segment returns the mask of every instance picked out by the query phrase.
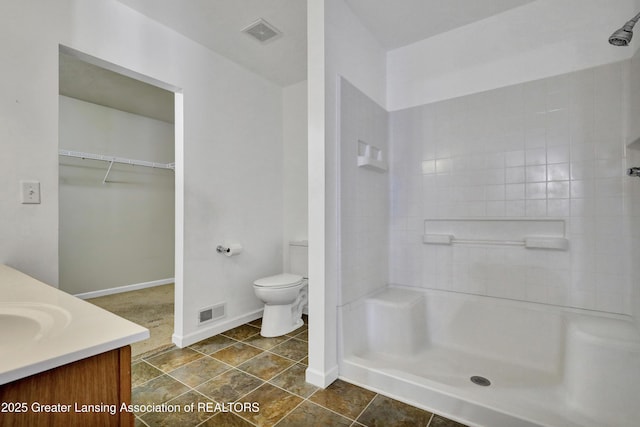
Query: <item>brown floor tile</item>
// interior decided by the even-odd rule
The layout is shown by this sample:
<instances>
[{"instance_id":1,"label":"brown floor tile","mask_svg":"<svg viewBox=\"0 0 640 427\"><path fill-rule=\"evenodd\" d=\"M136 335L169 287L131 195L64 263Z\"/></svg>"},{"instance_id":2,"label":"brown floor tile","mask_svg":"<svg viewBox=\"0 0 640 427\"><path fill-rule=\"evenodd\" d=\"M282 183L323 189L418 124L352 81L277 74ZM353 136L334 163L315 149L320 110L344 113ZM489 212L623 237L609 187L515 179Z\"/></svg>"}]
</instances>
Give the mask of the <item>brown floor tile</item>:
<instances>
[{"instance_id":1,"label":"brown floor tile","mask_svg":"<svg viewBox=\"0 0 640 427\"><path fill-rule=\"evenodd\" d=\"M236 369L232 369L205 383L197 387L196 390L202 393L206 396L217 402L225 403L235 401L246 394L255 389L262 384L261 380Z\"/></svg>"},{"instance_id":2,"label":"brown floor tile","mask_svg":"<svg viewBox=\"0 0 640 427\"><path fill-rule=\"evenodd\" d=\"M311 402L306 401L301 404L293 411L278 423L278 427L298 427L302 426L307 427L351 427L352 421Z\"/></svg>"},{"instance_id":3,"label":"brown floor tile","mask_svg":"<svg viewBox=\"0 0 640 427\"><path fill-rule=\"evenodd\" d=\"M340 380L337 380L324 390L319 390L310 397L309 400L334 411L344 415L354 420L377 394L367 390Z\"/></svg>"},{"instance_id":4,"label":"brown floor tile","mask_svg":"<svg viewBox=\"0 0 640 427\"><path fill-rule=\"evenodd\" d=\"M299 334L294 336L294 338L308 342L308 330L305 330Z\"/></svg>"},{"instance_id":5,"label":"brown floor tile","mask_svg":"<svg viewBox=\"0 0 640 427\"><path fill-rule=\"evenodd\" d=\"M133 388L132 393L132 404L160 404L172 399L188 391L188 387L172 378L167 375L162 375L162 376L155 378L140 386Z\"/></svg>"},{"instance_id":6,"label":"brown floor tile","mask_svg":"<svg viewBox=\"0 0 640 427\"><path fill-rule=\"evenodd\" d=\"M280 344L289 339L289 338L285 336L275 337L263 337L258 334L253 336L252 336L243 341L243 342L265 350L268 350Z\"/></svg>"},{"instance_id":7,"label":"brown floor tile","mask_svg":"<svg viewBox=\"0 0 640 427\"><path fill-rule=\"evenodd\" d=\"M468 427L465 425L448 419L438 415L434 415L429 426L430 427Z\"/></svg>"},{"instance_id":8,"label":"brown floor tile","mask_svg":"<svg viewBox=\"0 0 640 427\"><path fill-rule=\"evenodd\" d=\"M260 332L260 328L248 325L249 324L245 324L240 326L224 332L223 331L222 335L241 341L246 339Z\"/></svg>"},{"instance_id":9,"label":"brown floor tile","mask_svg":"<svg viewBox=\"0 0 640 427\"><path fill-rule=\"evenodd\" d=\"M432 413L420 409L387 397L378 394L357 420L360 423L370 427L426 427L432 417Z\"/></svg>"},{"instance_id":10,"label":"brown floor tile","mask_svg":"<svg viewBox=\"0 0 640 427\"><path fill-rule=\"evenodd\" d=\"M240 402L247 402L259 404L259 412L242 412L242 417L259 426L272 426L276 423L303 401L303 399L269 384L265 384L241 399Z\"/></svg>"},{"instance_id":11,"label":"brown floor tile","mask_svg":"<svg viewBox=\"0 0 640 427\"><path fill-rule=\"evenodd\" d=\"M318 390L318 387L311 385L305 381L305 374L306 366L300 364L296 364L269 381L270 383L302 397L306 398Z\"/></svg>"},{"instance_id":12,"label":"brown floor tile","mask_svg":"<svg viewBox=\"0 0 640 427\"><path fill-rule=\"evenodd\" d=\"M233 366L237 366L263 352L263 350L259 349L243 343L239 342L231 346L230 346L211 354L211 356L223 362Z\"/></svg>"},{"instance_id":13,"label":"brown floor tile","mask_svg":"<svg viewBox=\"0 0 640 427\"><path fill-rule=\"evenodd\" d=\"M298 362L308 356L308 344L307 342L295 339L291 339L269 350L271 352Z\"/></svg>"},{"instance_id":14,"label":"brown floor tile","mask_svg":"<svg viewBox=\"0 0 640 427\"><path fill-rule=\"evenodd\" d=\"M203 357L174 370L168 373L173 377L186 384L191 387L196 387L205 382L230 369L232 367L223 363L208 356Z\"/></svg>"},{"instance_id":15,"label":"brown floor tile","mask_svg":"<svg viewBox=\"0 0 640 427\"><path fill-rule=\"evenodd\" d=\"M186 348L156 351L132 363L133 404L163 403L170 401L180 405L208 400L221 403L237 402L258 403L260 412L217 413L204 410L194 413L158 413L136 414L135 427L154 426L212 426L235 427L272 426L279 422L278 427L317 426L349 426L356 427L424 425L424 416L429 413L393 400L340 380L336 381L323 391L305 382L305 373L308 363L308 317L303 315L305 325L282 337L265 338L259 335L260 319L199 342ZM434 415L428 427L467 427L462 424Z\"/></svg>"},{"instance_id":16,"label":"brown floor tile","mask_svg":"<svg viewBox=\"0 0 640 427\"><path fill-rule=\"evenodd\" d=\"M308 326L307 324L303 324L302 326L289 333L285 334L285 336L292 337L305 331L308 330Z\"/></svg>"},{"instance_id":17,"label":"brown floor tile","mask_svg":"<svg viewBox=\"0 0 640 427\"><path fill-rule=\"evenodd\" d=\"M202 354L188 348L177 348L147 359L145 361L166 373L204 356Z\"/></svg>"},{"instance_id":18,"label":"brown floor tile","mask_svg":"<svg viewBox=\"0 0 640 427\"><path fill-rule=\"evenodd\" d=\"M270 379L282 372L293 364L294 362L279 356L266 352L265 352L238 366L238 369L258 377L265 381Z\"/></svg>"},{"instance_id":19,"label":"brown floor tile","mask_svg":"<svg viewBox=\"0 0 640 427\"><path fill-rule=\"evenodd\" d=\"M262 318L261 318L248 322L248 324L256 327L260 328L262 324Z\"/></svg>"},{"instance_id":20,"label":"brown floor tile","mask_svg":"<svg viewBox=\"0 0 640 427\"><path fill-rule=\"evenodd\" d=\"M209 419L199 427L254 427L254 425L236 415L232 413L224 412L225 413L220 413Z\"/></svg>"},{"instance_id":21,"label":"brown floor tile","mask_svg":"<svg viewBox=\"0 0 640 427\"><path fill-rule=\"evenodd\" d=\"M144 361L139 361L132 364L131 371L131 375L132 387L135 387L144 383L163 374L163 372L149 364Z\"/></svg>"},{"instance_id":22,"label":"brown floor tile","mask_svg":"<svg viewBox=\"0 0 640 427\"><path fill-rule=\"evenodd\" d=\"M187 412L183 410L174 412L151 412L141 416L141 419L151 427L173 427L177 426L184 427L196 426L212 416L212 414L204 411L198 411L197 406L199 402L207 403L211 401L195 391L191 391L167 402L167 404L178 405L182 408L193 403L196 405L196 410L191 412Z\"/></svg>"},{"instance_id":23,"label":"brown floor tile","mask_svg":"<svg viewBox=\"0 0 640 427\"><path fill-rule=\"evenodd\" d=\"M222 335L217 335L198 342L188 347L202 353L210 354L229 346L234 344L236 341Z\"/></svg>"}]
</instances>

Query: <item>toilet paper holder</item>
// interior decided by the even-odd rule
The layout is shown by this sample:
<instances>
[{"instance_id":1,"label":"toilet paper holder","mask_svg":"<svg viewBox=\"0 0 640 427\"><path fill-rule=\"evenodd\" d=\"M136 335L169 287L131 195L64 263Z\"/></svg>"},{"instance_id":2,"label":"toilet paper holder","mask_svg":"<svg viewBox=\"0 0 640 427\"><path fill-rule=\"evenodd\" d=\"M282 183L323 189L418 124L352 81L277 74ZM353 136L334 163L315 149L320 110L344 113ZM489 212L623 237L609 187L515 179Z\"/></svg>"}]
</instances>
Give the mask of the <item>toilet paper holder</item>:
<instances>
[{"instance_id":1,"label":"toilet paper holder","mask_svg":"<svg viewBox=\"0 0 640 427\"><path fill-rule=\"evenodd\" d=\"M242 252L243 249L241 245L237 243L222 243L224 244L216 246L216 251L221 254L228 256L228 257L237 255Z\"/></svg>"}]
</instances>

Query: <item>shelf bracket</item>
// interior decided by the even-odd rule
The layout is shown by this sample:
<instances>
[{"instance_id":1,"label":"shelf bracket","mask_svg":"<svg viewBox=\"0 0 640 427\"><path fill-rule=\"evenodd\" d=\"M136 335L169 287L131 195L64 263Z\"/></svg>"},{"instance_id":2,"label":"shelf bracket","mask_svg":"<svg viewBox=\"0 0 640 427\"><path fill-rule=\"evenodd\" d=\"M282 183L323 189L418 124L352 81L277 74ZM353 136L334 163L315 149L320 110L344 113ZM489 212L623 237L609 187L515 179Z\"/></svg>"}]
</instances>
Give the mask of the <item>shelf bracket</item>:
<instances>
[{"instance_id":1,"label":"shelf bracket","mask_svg":"<svg viewBox=\"0 0 640 427\"><path fill-rule=\"evenodd\" d=\"M110 173L112 167L114 163L114 160L111 160L107 171L105 176L103 180L103 184L107 183L108 182L107 180Z\"/></svg>"}]
</instances>

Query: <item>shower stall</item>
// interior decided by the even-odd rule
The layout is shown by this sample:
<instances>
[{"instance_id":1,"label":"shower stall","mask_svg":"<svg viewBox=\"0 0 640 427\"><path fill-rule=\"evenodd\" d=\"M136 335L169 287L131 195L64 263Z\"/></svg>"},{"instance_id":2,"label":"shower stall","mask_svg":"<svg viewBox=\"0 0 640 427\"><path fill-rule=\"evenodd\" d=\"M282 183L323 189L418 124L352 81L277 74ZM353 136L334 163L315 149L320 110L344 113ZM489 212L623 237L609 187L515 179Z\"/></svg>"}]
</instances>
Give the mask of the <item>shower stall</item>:
<instances>
[{"instance_id":1,"label":"shower stall","mask_svg":"<svg viewBox=\"0 0 640 427\"><path fill-rule=\"evenodd\" d=\"M635 258L640 248L640 181L626 172L640 163L640 54L628 59L389 112L344 77L338 81L339 219L338 356L340 377L473 426L512 427L633 427L640 421L640 332L640 265Z\"/></svg>"}]
</instances>

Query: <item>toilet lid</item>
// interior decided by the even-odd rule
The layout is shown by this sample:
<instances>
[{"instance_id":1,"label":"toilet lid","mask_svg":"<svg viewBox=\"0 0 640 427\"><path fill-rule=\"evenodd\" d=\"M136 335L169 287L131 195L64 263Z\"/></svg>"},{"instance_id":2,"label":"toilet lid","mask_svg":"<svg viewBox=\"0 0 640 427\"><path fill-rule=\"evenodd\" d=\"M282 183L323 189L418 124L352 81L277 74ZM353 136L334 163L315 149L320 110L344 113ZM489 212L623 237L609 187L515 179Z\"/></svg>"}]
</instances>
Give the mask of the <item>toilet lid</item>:
<instances>
[{"instance_id":1,"label":"toilet lid","mask_svg":"<svg viewBox=\"0 0 640 427\"><path fill-rule=\"evenodd\" d=\"M297 285L302 283L303 277L299 275L286 273L284 274L280 274L259 279L254 282L254 286L265 287L288 287Z\"/></svg>"}]
</instances>

